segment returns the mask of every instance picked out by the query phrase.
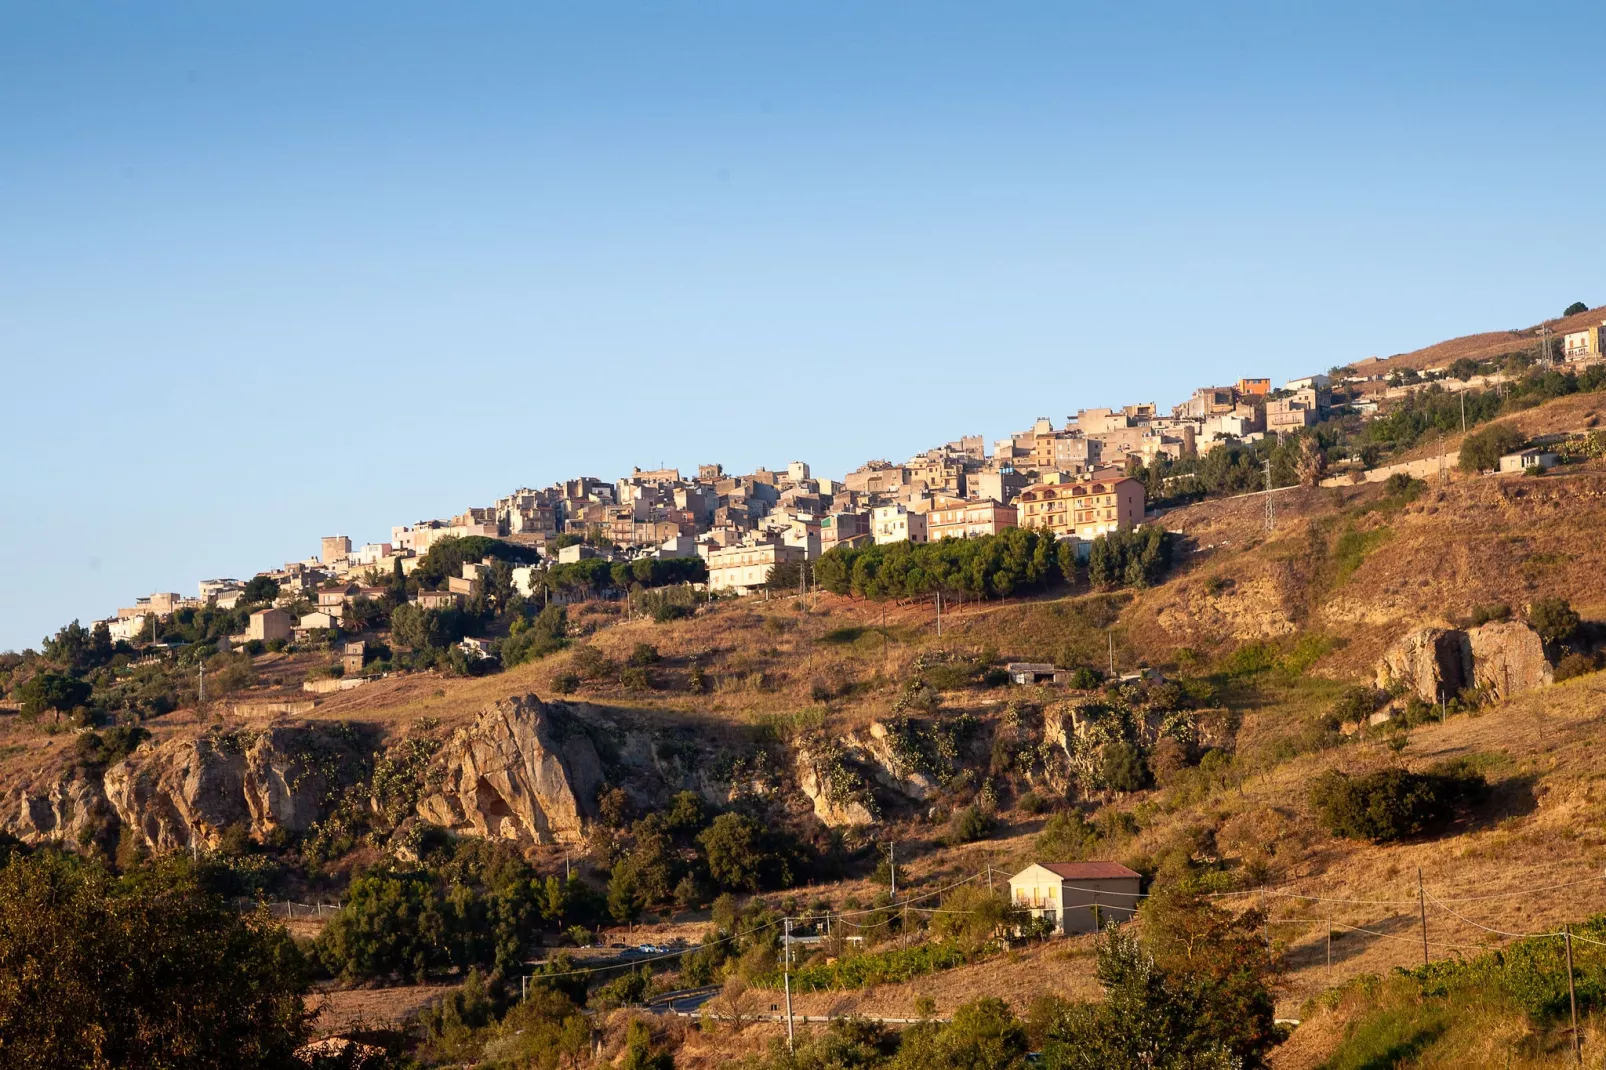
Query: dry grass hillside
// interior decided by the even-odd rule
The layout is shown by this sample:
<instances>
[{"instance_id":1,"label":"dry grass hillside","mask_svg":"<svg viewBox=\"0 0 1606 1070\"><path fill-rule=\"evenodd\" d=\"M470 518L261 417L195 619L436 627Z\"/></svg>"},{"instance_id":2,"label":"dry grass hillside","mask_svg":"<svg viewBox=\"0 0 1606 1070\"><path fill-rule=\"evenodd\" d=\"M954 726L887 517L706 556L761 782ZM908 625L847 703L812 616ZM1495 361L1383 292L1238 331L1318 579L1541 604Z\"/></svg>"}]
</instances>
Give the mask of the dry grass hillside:
<instances>
[{"instance_id":1,"label":"dry grass hillside","mask_svg":"<svg viewBox=\"0 0 1606 1070\"><path fill-rule=\"evenodd\" d=\"M1540 327L1548 325L1555 336L1599 325L1606 314L1606 305L1582 313L1543 321L1529 328L1478 333L1452 339L1409 352L1393 355L1378 362L1362 365L1367 373L1384 372L1406 367L1416 369L1443 367L1459 359L1486 360L1538 344Z\"/></svg>"}]
</instances>

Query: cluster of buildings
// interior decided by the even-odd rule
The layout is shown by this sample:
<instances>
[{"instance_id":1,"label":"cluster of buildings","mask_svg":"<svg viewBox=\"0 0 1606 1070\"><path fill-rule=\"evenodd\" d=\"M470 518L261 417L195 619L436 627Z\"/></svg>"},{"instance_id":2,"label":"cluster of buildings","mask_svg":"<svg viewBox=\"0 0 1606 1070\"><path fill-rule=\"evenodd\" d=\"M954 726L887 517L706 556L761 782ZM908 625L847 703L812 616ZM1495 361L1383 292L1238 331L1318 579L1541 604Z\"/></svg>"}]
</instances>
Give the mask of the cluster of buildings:
<instances>
[{"instance_id":1,"label":"cluster of buildings","mask_svg":"<svg viewBox=\"0 0 1606 1070\"><path fill-rule=\"evenodd\" d=\"M255 623L248 637L266 641L339 626L346 603L378 595L396 567L408 575L440 539L483 535L529 546L554 564L600 554L625 558L701 556L707 563L711 590L742 592L761 584L775 566L810 561L836 547L979 537L1017 526L1037 529L1080 544L1142 522L1146 507L1144 485L1126 474L1132 464L1203 455L1227 442L1246 442L1312 425L1326 415L1328 377L1317 375L1291 381L1275 392L1269 379L1243 379L1230 386L1202 387L1165 415L1152 403L1082 410L1058 427L1048 418L993 444L990 453L982 436L965 436L899 462L872 460L839 479L817 478L804 461L738 475L710 463L684 474L676 468L638 469L612 482L584 475L540 489L521 488L485 507L471 507L459 515L392 527L389 541L358 545L342 534L322 538L318 555L258 574L278 581L280 607L306 601L314 608L297 619ZM145 622L193 606L235 607L246 589L239 579L203 580L195 599L168 592L143 597L108 621L115 638L134 639L148 631ZM484 565L470 565L443 590L419 593L423 608L444 608L474 596ZM533 590L533 572L522 568L514 580L522 590ZM564 535L585 537L589 545L555 545Z\"/></svg>"}]
</instances>

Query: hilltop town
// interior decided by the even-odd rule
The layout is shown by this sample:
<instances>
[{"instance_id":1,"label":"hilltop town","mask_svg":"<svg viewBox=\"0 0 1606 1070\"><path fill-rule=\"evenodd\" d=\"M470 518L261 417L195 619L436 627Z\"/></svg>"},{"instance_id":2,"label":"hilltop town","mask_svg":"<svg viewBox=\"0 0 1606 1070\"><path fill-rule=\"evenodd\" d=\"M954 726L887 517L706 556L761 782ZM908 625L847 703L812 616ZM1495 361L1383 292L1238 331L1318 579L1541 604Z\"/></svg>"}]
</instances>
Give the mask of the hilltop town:
<instances>
[{"instance_id":1,"label":"hilltop town","mask_svg":"<svg viewBox=\"0 0 1606 1070\"><path fill-rule=\"evenodd\" d=\"M1165 414L1152 402L1080 410L1058 425L1046 416L988 448L981 436L961 437L897 463L874 459L838 479L815 476L804 461L736 476L717 464L700 465L694 477L674 469L635 470L613 481L582 475L539 489L521 488L489 505L392 528L388 541L356 544L345 535L323 537L317 555L255 573L257 593L271 582L274 604L255 610L236 642L280 645L361 632L375 618L363 608L384 598L393 577L410 577L434 545L448 539L488 538L528 552L509 554L511 586L523 597L549 603L628 589L604 565L642 560L702 562L668 573L713 594L743 594L762 588L777 574L806 580L809 565L834 548L977 538L1017 527L1046 531L1085 561L1095 539L1140 525L1183 497L1165 491L1209 468L1218 453L1246 468L1226 490L1272 489L1297 483L1382 479L1396 471L1443 473L1446 457L1389 466L1377 446L1363 443L1365 423L1430 386L1444 392L1486 391L1541 366L1583 374L1600 365L1604 326L1597 309L1506 336L1482 336L1441 365L1419 368L1409 357L1366 361L1292 379L1275 388L1268 378L1243 378L1229 386L1200 387ZM209 607L229 611L248 601L248 581L220 578L199 581L196 597L157 591L101 621L113 642L145 643L160 638L161 622L176 613ZM408 601L424 610L461 609L480 596L495 561L487 557L409 593ZM1551 464L1555 457L1538 443L1493 458L1498 470ZM463 636L468 657L490 656L494 637ZM1464 404L1459 406L1460 431L1468 427ZM1288 443L1309 443L1294 457Z\"/></svg>"}]
</instances>

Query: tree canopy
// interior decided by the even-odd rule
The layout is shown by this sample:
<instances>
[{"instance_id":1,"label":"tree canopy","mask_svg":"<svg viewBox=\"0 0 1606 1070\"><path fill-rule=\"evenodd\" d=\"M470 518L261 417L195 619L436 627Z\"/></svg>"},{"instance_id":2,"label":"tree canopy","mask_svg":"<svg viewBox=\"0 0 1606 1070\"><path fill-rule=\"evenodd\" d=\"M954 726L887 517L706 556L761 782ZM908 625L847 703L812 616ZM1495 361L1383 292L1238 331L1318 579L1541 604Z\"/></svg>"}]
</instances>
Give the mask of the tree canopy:
<instances>
[{"instance_id":1,"label":"tree canopy","mask_svg":"<svg viewBox=\"0 0 1606 1070\"><path fill-rule=\"evenodd\" d=\"M303 997L307 984L301 957L284 929L265 915L241 914L200 889L186 870L171 864L117 879L93 865L50 851L29 855L15 854L0 872L0 1064L19 1070L50 1070L57 1067L249 1070L293 1065L293 1053L307 1034Z\"/></svg>"}]
</instances>

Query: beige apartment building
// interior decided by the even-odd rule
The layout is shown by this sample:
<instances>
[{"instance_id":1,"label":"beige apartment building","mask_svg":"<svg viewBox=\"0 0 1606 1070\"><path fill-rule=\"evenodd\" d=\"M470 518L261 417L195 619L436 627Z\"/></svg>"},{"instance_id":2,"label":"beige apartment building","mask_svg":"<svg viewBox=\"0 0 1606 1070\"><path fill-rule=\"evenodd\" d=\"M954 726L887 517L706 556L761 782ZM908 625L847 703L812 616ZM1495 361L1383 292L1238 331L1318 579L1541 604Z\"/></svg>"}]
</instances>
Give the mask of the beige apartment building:
<instances>
[{"instance_id":1,"label":"beige apartment building","mask_svg":"<svg viewBox=\"0 0 1606 1070\"><path fill-rule=\"evenodd\" d=\"M1142 523L1147 500L1143 484L1136 479L1120 476L1112 479L1099 479L1057 484L1041 483L1023 490L1017 502L1020 526L1050 531L1057 537L1073 536L1087 540Z\"/></svg>"},{"instance_id":2,"label":"beige apartment building","mask_svg":"<svg viewBox=\"0 0 1606 1070\"><path fill-rule=\"evenodd\" d=\"M995 535L1004 529L1017 526L1017 509L992 500L976 501L963 501L951 499L938 499L926 516L927 533L930 541L938 541L944 538L973 538L985 535Z\"/></svg>"},{"instance_id":3,"label":"beige apartment building","mask_svg":"<svg viewBox=\"0 0 1606 1070\"><path fill-rule=\"evenodd\" d=\"M709 572L709 590L743 593L761 586L767 581L770 571L779 564L806 561L807 552L804 547L774 543L759 543L710 550L706 558Z\"/></svg>"},{"instance_id":4,"label":"beige apartment building","mask_svg":"<svg viewBox=\"0 0 1606 1070\"><path fill-rule=\"evenodd\" d=\"M1582 362L1596 359L1606 352L1606 320L1601 325L1589 327L1581 331L1567 333L1563 337L1563 357L1568 362Z\"/></svg>"}]
</instances>

